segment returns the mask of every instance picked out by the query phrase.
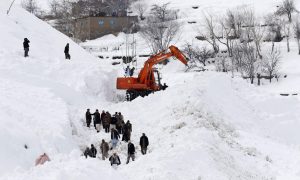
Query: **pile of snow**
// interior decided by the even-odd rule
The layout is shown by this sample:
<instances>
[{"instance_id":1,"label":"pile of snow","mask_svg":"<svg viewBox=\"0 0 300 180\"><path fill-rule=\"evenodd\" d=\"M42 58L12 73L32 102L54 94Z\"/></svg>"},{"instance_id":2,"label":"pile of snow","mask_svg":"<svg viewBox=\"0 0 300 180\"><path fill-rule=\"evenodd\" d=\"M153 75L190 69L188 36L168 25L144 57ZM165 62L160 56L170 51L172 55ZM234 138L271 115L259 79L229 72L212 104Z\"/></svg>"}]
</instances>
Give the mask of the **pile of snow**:
<instances>
[{"instance_id":1,"label":"pile of snow","mask_svg":"<svg viewBox=\"0 0 300 180\"><path fill-rule=\"evenodd\" d=\"M122 74L122 65L112 67L110 60L100 60L85 51L62 34L54 30L47 24L34 17L17 6L13 8L9 16L5 15L8 2L0 2L1 39L0 50L0 137L3 147L0 151L0 179L32 179L36 180L53 179L61 180L70 179L78 180L87 178L92 180L101 179L135 180L146 179L173 179L221 180L260 179L295 180L300 178L299 137L299 112L300 104L298 96L282 97L278 93L282 88L298 90L298 85L292 86L292 79L260 88L251 85L243 79L236 78L232 79L228 74L209 72L198 73L194 72L184 73L185 67L178 61L173 61L165 67L157 66L162 70L163 78L170 88L143 98L138 98L131 102L112 102L116 97L114 83L117 76ZM136 160L126 165L127 143L121 142L116 150L120 156L122 163L117 170L111 168L109 162L100 160L100 155L95 159L85 159L82 155L83 149L93 143L99 151L100 139L110 140L110 134L96 133L94 129L85 127L84 115L86 108L96 109L122 113L126 120L130 120L133 125L132 140L137 149ZM228 2L219 0L202 2L196 1L185 2L176 0L169 5L175 6L188 15L187 19L200 17L200 9L209 6L218 10L238 5L242 2L237 0ZM298 64L296 56L283 53L282 71L290 74L296 81L300 71L295 68ZM121 44L125 34L118 37L110 35L96 41L87 41L87 46L103 47L108 45L110 47ZM150 143L148 155L142 156L138 144L142 132L149 136ZM34 167L34 159L44 152L49 154L51 161L41 166ZM252 1L250 5L254 5L260 11L268 10L276 2L269 0L264 2ZM23 58L22 40L26 37L31 41L30 58ZM65 60L63 50L66 43L70 43L71 61ZM146 44L137 35L138 45L137 50L144 53ZM194 34L188 31L184 33L188 41L194 38ZM199 6L199 12L193 14L193 6ZM108 51L107 56L113 56L114 52ZM154 0L150 3L166 2ZM144 61L139 61L139 68ZM192 31L191 27L184 26L188 29Z\"/></svg>"},{"instance_id":2,"label":"pile of snow","mask_svg":"<svg viewBox=\"0 0 300 180\"><path fill-rule=\"evenodd\" d=\"M98 101L105 101L113 96L114 84L110 80L114 73L109 69L103 68L103 62L101 65L98 59L88 53L61 33L55 30L48 24L40 20L16 5L11 10L8 16L6 12L10 2L6 1L0 1L0 19L1 23L0 50L0 102L0 137L3 147L0 151L0 176L12 173L16 170L21 171L26 171L33 167L35 159L41 154L45 152L49 154L51 160L64 154L67 155L74 151L79 151L79 147L74 141L71 114L73 107L84 107L91 102ZM30 41L30 49L28 58L23 58L23 40L26 36ZM70 53L72 57L70 61L64 59L64 46L70 42Z\"/></svg>"}]
</instances>

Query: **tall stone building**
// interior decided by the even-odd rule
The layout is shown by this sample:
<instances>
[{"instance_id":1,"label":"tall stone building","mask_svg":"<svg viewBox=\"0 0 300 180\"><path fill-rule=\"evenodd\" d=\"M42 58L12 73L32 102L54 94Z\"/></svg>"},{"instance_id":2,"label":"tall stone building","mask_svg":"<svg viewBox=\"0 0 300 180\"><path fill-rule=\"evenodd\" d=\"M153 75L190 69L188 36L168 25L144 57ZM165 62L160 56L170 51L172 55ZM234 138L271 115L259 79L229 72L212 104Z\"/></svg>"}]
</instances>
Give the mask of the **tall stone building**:
<instances>
[{"instance_id":1,"label":"tall stone building","mask_svg":"<svg viewBox=\"0 0 300 180\"><path fill-rule=\"evenodd\" d=\"M133 32L137 30L136 26L138 21L138 17L136 16L124 16L120 17L116 16L105 16L103 17L87 17L76 19L74 23L75 23L74 28L75 26L74 33L74 37L81 40L82 41L88 40L95 39L108 34L112 34L120 32Z\"/></svg>"}]
</instances>

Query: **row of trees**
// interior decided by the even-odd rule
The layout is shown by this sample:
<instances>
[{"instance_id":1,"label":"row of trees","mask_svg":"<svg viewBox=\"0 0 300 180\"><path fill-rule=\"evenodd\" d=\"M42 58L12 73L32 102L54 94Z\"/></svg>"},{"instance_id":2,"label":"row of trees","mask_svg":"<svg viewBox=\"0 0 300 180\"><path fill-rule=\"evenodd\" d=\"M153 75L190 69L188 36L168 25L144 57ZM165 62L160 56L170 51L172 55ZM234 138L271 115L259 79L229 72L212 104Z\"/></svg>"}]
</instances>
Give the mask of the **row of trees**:
<instances>
[{"instance_id":1,"label":"row of trees","mask_svg":"<svg viewBox=\"0 0 300 180\"><path fill-rule=\"evenodd\" d=\"M74 17L95 16L127 16L127 10L131 3L135 2L137 0L75 0L77 1L69 0L50 0L49 2L50 10L50 14L55 18L60 18L67 15L64 14L69 14ZM39 7L37 0L23 0L22 5L26 10L33 14L38 15L41 10Z\"/></svg>"},{"instance_id":2,"label":"row of trees","mask_svg":"<svg viewBox=\"0 0 300 180\"><path fill-rule=\"evenodd\" d=\"M239 72L245 78L250 78L253 84L255 76L259 78L264 77L270 79L270 83L273 77L279 77L278 69L280 62L280 50L275 47L275 43L282 41L285 37L287 46L287 51L290 52L290 39L295 37L298 43L299 53L300 56L300 34L300 20L293 0L284 0L274 13L273 13L265 17L265 23L261 23L261 20L256 17L253 9L246 7L240 7L228 10L226 14L220 20L209 14L205 15L205 26L204 33L200 33L199 37L211 45L211 50L207 50L207 48L201 48L195 47L191 44L187 43L185 50L193 66L198 66L200 63L203 67L210 58L215 58L217 70L226 72L230 70L233 76L235 72ZM262 44L265 41L269 41L273 43L269 50L262 50ZM222 53L220 51L220 45L226 47L226 51ZM202 30L198 32L203 32L203 28Z\"/></svg>"},{"instance_id":3,"label":"row of trees","mask_svg":"<svg viewBox=\"0 0 300 180\"><path fill-rule=\"evenodd\" d=\"M71 0L50 0L49 3L50 9L50 13L46 14L42 14L37 2L37 0L23 0L22 3L23 7L28 11L43 19L56 19L55 27L66 34L69 35L73 34L73 21L78 18L89 16L127 16L128 11L128 7L137 0L75 0L77 1Z\"/></svg>"},{"instance_id":4,"label":"row of trees","mask_svg":"<svg viewBox=\"0 0 300 180\"><path fill-rule=\"evenodd\" d=\"M23 0L21 3L22 7L28 11L29 12L36 15L40 15L41 13L41 9L40 9L38 4L36 0Z\"/></svg>"},{"instance_id":5,"label":"row of trees","mask_svg":"<svg viewBox=\"0 0 300 180\"><path fill-rule=\"evenodd\" d=\"M56 18L59 18L66 13L70 13L72 17L76 18L88 16L126 16L128 8L133 1L134 0L79 0L75 1L65 0L51 0L50 3L51 10L51 14ZM68 8L67 11L66 10L65 12L66 8Z\"/></svg>"}]
</instances>

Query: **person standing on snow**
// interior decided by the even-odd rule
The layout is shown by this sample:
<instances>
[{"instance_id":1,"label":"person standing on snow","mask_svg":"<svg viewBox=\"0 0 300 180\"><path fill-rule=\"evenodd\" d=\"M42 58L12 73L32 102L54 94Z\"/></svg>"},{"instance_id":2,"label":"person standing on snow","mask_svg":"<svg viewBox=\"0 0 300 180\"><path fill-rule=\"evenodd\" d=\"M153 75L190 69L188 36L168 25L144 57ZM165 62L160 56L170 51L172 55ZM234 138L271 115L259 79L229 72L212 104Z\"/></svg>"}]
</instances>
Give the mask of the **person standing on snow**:
<instances>
[{"instance_id":1,"label":"person standing on snow","mask_svg":"<svg viewBox=\"0 0 300 180\"><path fill-rule=\"evenodd\" d=\"M119 157L116 153L115 151L113 154L109 159L109 160L111 164L111 166L116 166L121 164L120 158Z\"/></svg>"},{"instance_id":2,"label":"person standing on snow","mask_svg":"<svg viewBox=\"0 0 300 180\"><path fill-rule=\"evenodd\" d=\"M101 118L101 116L97 108L96 111L93 115L94 115L94 124L95 128L97 131L97 133L100 132Z\"/></svg>"},{"instance_id":3,"label":"person standing on snow","mask_svg":"<svg viewBox=\"0 0 300 180\"><path fill-rule=\"evenodd\" d=\"M119 134L123 134L123 124L125 124L124 119L123 121L123 116L119 111L117 118L116 128L119 133Z\"/></svg>"},{"instance_id":4,"label":"person standing on snow","mask_svg":"<svg viewBox=\"0 0 300 180\"><path fill-rule=\"evenodd\" d=\"M84 150L84 155L87 159L87 157L91 157L91 152L89 147L86 147L85 152Z\"/></svg>"},{"instance_id":5,"label":"person standing on snow","mask_svg":"<svg viewBox=\"0 0 300 180\"><path fill-rule=\"evenodd\" d=\"M24 38L23 46L24 50L24 57L28 57L29 47L29 45L30 41L26 38Z\"/></svg>"},{"instance_id":6,"label":"person standing on snow","mask_svg":"<svg viewBox=\"0 0 300 180\"><path fill-rule=\"evenodd\" d=\"M102 122L106 114L104 110L103 110L100 117L101 119Z\"/></svg>"},{"instance_id":7,"label":"person standing on snow","mask_svg":"<svg viewBox=\"0 0 300 180\"><path fill-rule=\"evenodd\" d=\"M90 123L91 123L92 116L90 112L90 109L87 109L86 115L86 119L87 127L90 127Z\"/></svg>"},{"instance_id":8,"label":"person standing on snow","mask_svg":"<svg viewBox=\"0 0 300 180\"><path fill-rule=\"evenodd\" d=\"M104 127L106 133L109 133L110 132L110 128L111 116L109 112L107 111L105 114L105 115L102 122L103 123L103 127Z\"/></svg>"},{"instance_id":9,"label":"person standing on snow","mask_svg":"<svg viewBox=\"0 0 300 180\"><path fill-rule=\"evenodd\" d=\"M70 61L71 56L70 58L69 49L69 43L67 43L67 45L65 47L64 51L65 55L65 59L69 59Z\"/></svg>"},{"instance_id":10,"label":"person standing on snow","mask_svg":"<svg viewBox=\"0 0 300 180\"><path fill-rule=\"evenodd\" d=\"M114 128L115 130L116 128L116 126L118 115L116 111L115 114L112 116L110 124L110 129Z\"/></svg>"},{"instance_id":11,"label":"person standing on snow","mask_svg":"<svg viewBox=\"0 0 300 180\"><path fill-rule=\"evenodd\" d=\"M91 156L92 158L96 158L97 150L94 146L95 145L91 144L90 153L91 151Z\"/></svg>"},{"instance_id":12,"label":"person standing on snow","mask_svg":"<svg viewBox=\"0 0 300 180\"><path fill-rule=\"evenodd\" d=\"M125 76L128 77L130 76L130 67L128 65L125 70Z\"/></svg>"},{"instance_id":13,"label":"person standing on snow","mask_svg":"<svg viewBox=\"0 0 300 180\"><path fill-rule=\"evenodd\" d=\"M127 164L128 164L131 157L133 162L135 159L135 147L133 143L130 142L132 141L129 141L128 146L128 153L126 165Z\"/></svg>"},{"instance_id":14,"label":"person standing on snow","mask_svg":"<svg viewBox=\"0 0 300 180\"><path fill-rule=\"evenodd\" d=\"M109 146L107 142L106 143L104 139L102 139L102 142L100 146L101 151L102 155L102 160L106 160L104 159L109 157L108 156Z\"/></svg>"},{"instance_id":15,"label":"person standing on snow","mask_svg":"<svg viewBox=\"0 0 300 180\"><path fill-rule=\"evenodd\" d=\"M112 147L113 149L117 146L118 140L120 137L120 136L116 129L112 128L114 129L111 129L111 137Z\"/></svg>"},{"instance_id":16,"label":"person standing on snow","mask_svg":"<svg viewBox=\"0 0 300 180\"><path fill-rule=\"evenodd\" d=\"M141 149L142 154L145 155L147 152L147 147L149 144L148 137L144 134L146 133L143 133L140 139L140 143Z\"/></svg>"},{"instance_id":17,"label":"person standing on snow","mask_svg":"<svg viewBox=\"0 0 300 180\"><path fill-rule=\"evenodd\" d=\"M132 129L132 125L129 120L128 120L124 126L124 131L122 139L122 141L128 142L130 140L131 136Z\"/></svg>"},{"instance_id":18,"label":"person standing on snow","mask_svg":"<svg viewBox=\"0 0 300 180\"><path fill-rule=\"evenodd\" d=\"M130 76L133 76L135 68L136 67L132 67L130 70Z\"/></svg>"}]
</instances>

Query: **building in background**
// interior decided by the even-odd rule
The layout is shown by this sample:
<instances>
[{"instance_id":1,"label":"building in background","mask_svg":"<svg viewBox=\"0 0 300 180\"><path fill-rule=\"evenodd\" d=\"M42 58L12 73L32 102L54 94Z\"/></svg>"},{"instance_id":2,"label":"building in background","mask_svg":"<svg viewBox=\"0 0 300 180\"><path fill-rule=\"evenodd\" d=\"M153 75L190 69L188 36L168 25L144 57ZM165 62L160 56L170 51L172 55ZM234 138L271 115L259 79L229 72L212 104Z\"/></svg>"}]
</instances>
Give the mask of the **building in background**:
<instances>
[{"instance_id":1,"label":"building in background","mask_svg":"<svg viewBox=\"0 0 300 180\"><path fill-rule=\"evenodd\" d=\"M74 35L73 33L74 38L78 39L82 41L94 39L101 37L108 34L113 34L121 32L133 33L137 31L138 30L137 26L138 22L138 16L108 16L96 17L92 16L94 17L87 17L79 18L74 21Z\"/></svg>"}]
</instances>

